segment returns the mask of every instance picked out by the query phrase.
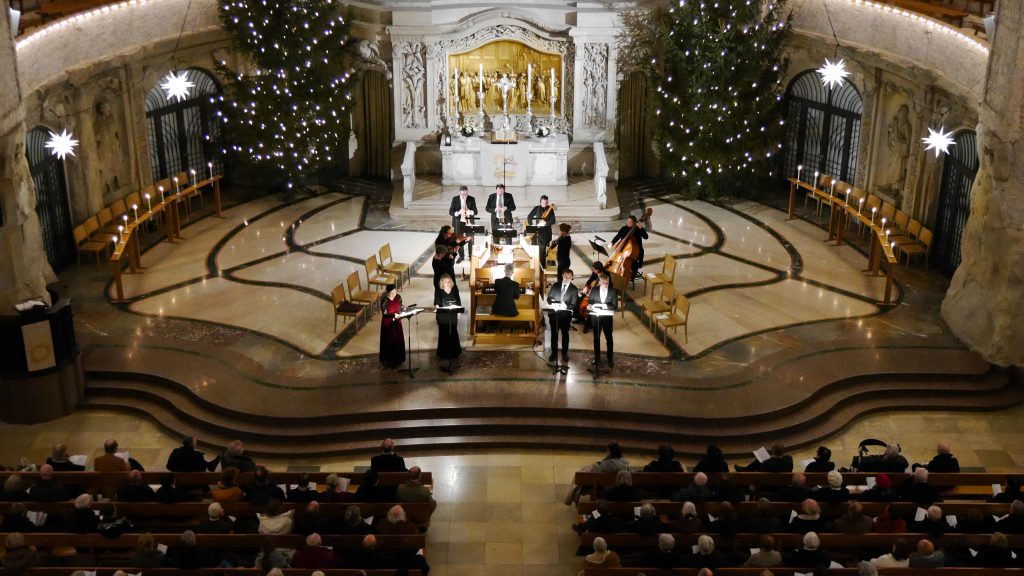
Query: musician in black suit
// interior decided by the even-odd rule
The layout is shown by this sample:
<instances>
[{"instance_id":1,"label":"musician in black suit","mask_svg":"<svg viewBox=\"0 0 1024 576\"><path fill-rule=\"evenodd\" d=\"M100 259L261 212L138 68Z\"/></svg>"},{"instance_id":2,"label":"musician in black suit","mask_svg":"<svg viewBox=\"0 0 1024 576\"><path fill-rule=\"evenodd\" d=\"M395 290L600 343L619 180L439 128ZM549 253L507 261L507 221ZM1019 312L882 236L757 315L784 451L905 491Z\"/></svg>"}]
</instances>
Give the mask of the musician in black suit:
<instances>
[{"instance_id":1,"label":"musician in black suit","mask_svg":"<svg viewBox=\"0 0 1024 576\"><path fill-rule=\"evenodd\" d=\"M628 235L631 230L636 229L631 236L637 240L638 250L637 258L633 272L634 277L642 274L642 270L644 261L644 253L643 240L648 239L648 233L645 228L643 223L638 221L635 216L631 215L627 219L627 224L620 229L610 242L613 246Z\"/></svg>"},{"instance_id":2,"label":"musician in black suit","mask_svg":"<svg viewBox=\"0 0 1024 576\"><path fill-rule=\"evenodd\" d=\"M600 336L603 331L606 343L608 367L614 369L613 350L613 315L603 316L590 315L594 323L594 366L598 366L600 362ZM617 310L618 296L616 289L610 285L610 278L607 273L600 273L599 278L599 284L590 290L590 310L598 309Z\"/></svg>"},{"instance_id":3,"label":"musician in black suit","mask_svg":"<svg viewBox=\"0 0 1024 576\"><path fill-rule=\"evenodd\" d=\"M516 316L518 312L515 301L520 296L519 284L512 278L515 268L514 264L508 263L504 267L505 277L495 281L495 296L492 308L492 315L499 316Z\"/></svg>"},{"instance_id":4,"label":"musician in black suit","mask_svg":"<svg viewBox=\"0 0 1024 576\"><path fill-rule=\"evenodd\" d=\"M553 206L549 206L549 197L543 194L540 198L539 205L534 207L528 215L527 218L529 224L535 224L539 227L536 235L535 244L540 247L546 247L551 243L552 235L552 227L556 220L555 214ZM542 252L541 256L543 259L544 255Z\"/></svg>"},{"instance_id":5,"label":"musician in black suit","mask_svg":"<svg viewBox=\"0 0 1024 576\"><path fill-rule=\"evenodd\" d=\"M577 287L572 283L573 273L572 269L567 268L561 273L562 281L551 285L547 295L547 301L551 303L561 302L566 305L566 310L551 313L551 352L548 358L548 362L555 362L559 345L559 333L562 338L561 355L562 361L567 363L568 359L569 339L569 333L572 315L577 306L579 293Z\"/></svg>"},{"instance_id":6,"label":"musician in black suit","mask_svg":"<svg viewBox=\"0 0 1024 576\"><path fill-rule=\"evenodd\" d=\"M460 186L459 194L451 200L449 211L452 221L451 225L456 237L466 235L463 227L471 225L471 218L476 217L478 213L476 202L474 197L469 195L467 186ZM455 263L464 261L465 249L461 244L458 249L458 258ZM471 254L472 252L472 236L469 236L469 248Z\"/></svg>"},{"instance_id":7,"label":"musician in black suit","mask_svg":"<svg viewBox=\"0 0 1024 576\"><path fill-rule=\"evenodd\" d=\"M560 277L564 271L570 267L570 256L572 244L571 238L569 234L571 227L568 223L563 223L559 225L560 237L550 244L550 246L556 248L557 272Z\"/></svg>"},{"instance_id":8,"label":"musician in black suit","mask_svg":"<svg viewBox=\"0 0 1024 576\"><path fill-rule=\"evenodd\" d=\"M498 184L494 193L489 195L485 209L491 216L491 230L492 234L497 230L499 221L505 223L511 223L512 215L516 208L514 199L511 193L506 193L504 185Z\"/></svg>"}]
</instances>

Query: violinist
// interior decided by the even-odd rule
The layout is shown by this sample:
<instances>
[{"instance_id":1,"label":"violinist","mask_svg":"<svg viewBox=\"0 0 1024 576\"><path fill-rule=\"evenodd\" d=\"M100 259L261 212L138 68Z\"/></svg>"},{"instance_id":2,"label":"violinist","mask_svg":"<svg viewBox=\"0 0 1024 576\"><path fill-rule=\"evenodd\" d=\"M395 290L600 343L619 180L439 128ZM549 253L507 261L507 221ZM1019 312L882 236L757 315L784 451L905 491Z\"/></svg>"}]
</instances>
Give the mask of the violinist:
<instances>
[{"instance_id":1,"label":"violinist","mask_svg":"<svg viewBox=\"0 0 1024 576\"><path fill-rule=\"evenodd\" d=\"M585 335L589 330L590 324L587 320L587 312L586 308L589 303L589 295L592 288L598 284L599 279L599 275L606 272L604 264L600 261L595 261L592 265L592 273L584 285L579 291L579 305L577 309L577 319L583 321L583 331Z\"/></svg>"},{"instance_id":2,"label":"violinist","mask_svg":"<svg viewBox=\"0 0 1024 576\"><path fill-rule=\"evenodd\" d=\"M450 201L449 213L452 218L452 228L456 236L466 236L464 227L471 226L477 214L477 206L474 197L469 195L468 187L463 185L459 189L459 194ZM462 245L458 247L458 259L454 262L458 263L464 260L465 249ZM472 237L468 236L470 254L473 248Z\"/></svg>"},{"instance_id":3,"label":"violinist","mask_svg":"<svg viewBox=\"0 0 1024 576\"><path fill-rule=\"evenodd\" d=\"M560 278L562 273L570 267L570 254L572 245L572 241L569 233L571 229L571 225L563 222L559 226L560 237L554 241L549 243L551 248L556 248L557 273Z\"/></svg>"},{"instance_id":4,"label":"violinist","mask_svg":"<svg viewBox=\"0 0 1024 576\"><path fill-rule=\"evenodd\" d=\"M433 281L435 292L439 287L440 279L445 275L455 278L454 265L454 256L448 246L441 244L435 244L435 254L431 261L433 273Z\"/></svg>"},{"instance_id":5,"label":"violinist","mask_svg":"<svg viewBox=\"0 0 1024 576\"><path fill-rule=\"evenodd\" d=\"M539 201L539 205L535 206L527 216L527 220L529 224L537 225L538 229L536 236L536 245L542 247L546 247L551 243L552 233L552 227L556 220L555 214L553 206L549 205L549 200L547 195L542 195ZM563 268L559 266L560 270Z\"/></svg>"},{"instance_id":6,"label":"violinist","mask_svg":"<svg viewBox=\"0 0 1024 576\"><path fill-rule=\"evenodd\" d=\"M633 277L638 277L642 275L642 271L644 260L644 255L643 240L648 238L648 234L643 223L639 221L635 216L631 215L627 218L626 226L621 227L617 234L614 236L610 242L613 246L628 235L631 230L636 229L632 235L636 240L638 247L638 252L636 261L633 272Z\"/></svg>"}]
</instances>

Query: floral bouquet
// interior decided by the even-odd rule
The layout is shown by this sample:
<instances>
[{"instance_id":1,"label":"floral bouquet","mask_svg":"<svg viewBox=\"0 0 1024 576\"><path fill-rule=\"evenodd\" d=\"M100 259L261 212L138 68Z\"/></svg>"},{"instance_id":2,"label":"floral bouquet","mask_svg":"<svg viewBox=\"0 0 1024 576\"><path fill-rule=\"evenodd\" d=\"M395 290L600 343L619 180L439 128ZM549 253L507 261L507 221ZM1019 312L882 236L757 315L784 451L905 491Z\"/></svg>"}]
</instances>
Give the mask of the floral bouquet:
<instances>
[{"instance_id":1,"label":"floral bouquet","mask_svg":"<svg viewBox=\"0 0 1024 576\"><path fill-rule=\"evenodd\" d=\"M475 128L470 125L463 125L459 131L462 136L467 137L472 137L475 133Z\"/></svg>"},{"instance_id":2,"label":"floral bouquet","mask_svg":"<svg viewBox=\"0 0 1024 576\"><path fill-rule=\"evenodd\" d=\"M539 126L536 131L536 135L541 138L546 137L551 134L551 129L547 126Z\"/></svg>"}]
</instances>

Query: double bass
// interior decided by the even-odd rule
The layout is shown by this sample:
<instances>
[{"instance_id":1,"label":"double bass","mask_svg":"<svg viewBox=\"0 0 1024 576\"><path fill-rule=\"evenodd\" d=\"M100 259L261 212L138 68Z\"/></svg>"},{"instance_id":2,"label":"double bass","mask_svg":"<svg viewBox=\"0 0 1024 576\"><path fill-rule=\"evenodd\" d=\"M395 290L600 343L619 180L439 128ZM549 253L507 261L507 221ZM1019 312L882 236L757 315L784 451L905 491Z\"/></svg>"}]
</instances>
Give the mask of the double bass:
<instances>
[{"instance_id":1,"label":"double bass","mask_svg":"<svg viewBox=\"0 0 1024 576\"><path fill-rule=\"evenodd\" d=\"M607 272L610 274L617 274L628 280L631 279L636 268L636 262L639 257L639 250L640 246L639 241L634 235L634 233L638 227L638 225L630 229L626 236L619 241L614 248L607 266ZM653 208L647 208L642 220L647 223L653 213Z\"/></svg>"}]
</instances>

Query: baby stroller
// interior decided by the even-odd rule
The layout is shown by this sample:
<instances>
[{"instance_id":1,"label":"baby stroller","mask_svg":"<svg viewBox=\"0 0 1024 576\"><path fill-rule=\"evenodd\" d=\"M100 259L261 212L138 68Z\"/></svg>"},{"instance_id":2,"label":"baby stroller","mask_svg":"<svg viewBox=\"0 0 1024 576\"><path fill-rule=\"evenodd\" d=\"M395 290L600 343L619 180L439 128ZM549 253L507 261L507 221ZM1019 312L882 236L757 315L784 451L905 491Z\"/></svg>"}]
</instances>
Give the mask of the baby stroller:
<instances>
[{"instance_id":1,"label":"baby stroller","mask_svg":"<svg viewBox=\"0 0 1024 576\"><path fill-rule=\"evenodd\" d=\"M851 471L859 471L866 468L870 468L872 463L879 462L888 446L886 442L876 439L869 438L861 441L858 447L858 455L853 457L851 464ZM880 448L880 452L876 454L869 454L871 447Z\"/></svg>"}]
</instances>

